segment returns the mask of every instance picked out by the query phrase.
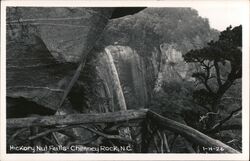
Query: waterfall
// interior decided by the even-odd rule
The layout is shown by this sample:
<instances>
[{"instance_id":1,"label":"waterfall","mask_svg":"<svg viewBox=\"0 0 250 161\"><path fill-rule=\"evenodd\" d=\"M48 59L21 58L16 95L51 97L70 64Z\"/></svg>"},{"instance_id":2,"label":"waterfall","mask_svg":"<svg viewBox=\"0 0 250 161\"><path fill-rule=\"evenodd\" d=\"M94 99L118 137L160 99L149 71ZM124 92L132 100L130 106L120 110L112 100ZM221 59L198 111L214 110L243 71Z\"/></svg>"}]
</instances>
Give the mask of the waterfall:
<instances>
[{"instance_id":1,"label":"waterfall","mask_svg":"<svg viewBox=\"0 0 250 161\"><path fill-rule=\"evenodd\" d=\"M117 70L115 66L113 58L111 53L109 49L107 48L105 48L105 53L107 54L108 60L108 64L110 67L110 72L111 76L113 79L114 87L113 85L114 89L114 92L117 97L118 104L119 106L119 110L127 110L127 108L124 96L121 85Z\"/></svg>"}]
</instances>

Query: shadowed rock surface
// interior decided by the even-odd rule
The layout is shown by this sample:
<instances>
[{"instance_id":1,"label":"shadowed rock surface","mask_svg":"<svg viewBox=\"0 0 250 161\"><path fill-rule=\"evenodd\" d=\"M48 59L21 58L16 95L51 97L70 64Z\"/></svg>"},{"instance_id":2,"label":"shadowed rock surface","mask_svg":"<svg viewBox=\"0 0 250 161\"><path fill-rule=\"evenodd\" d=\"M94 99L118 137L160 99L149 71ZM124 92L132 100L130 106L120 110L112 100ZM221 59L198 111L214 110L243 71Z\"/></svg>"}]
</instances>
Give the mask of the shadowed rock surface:
<instances>
[{"instance_id":1,"label":"shadowed rock surface","mask_svg":"<svg viewBox=\"0 0 250 161\"><path fill-rule=\"evenodd\" d=\"M85 8L44 8L30 7L24 8L12 7L7 9L7 92L7 96L17 98L22 97L45 107L55 110L58 108L60 100L74 73L77 67L77 63L87 55L98 38L112 13L113 9Z\"/></svg>"},{"instance_id":2,"label":"shadowed rock surface","mask_svg":"<svg viewBox=\"0 0 250 161\"><path fill-rule=\"evenodd\" d=\"M7 91L7 97L18 98L24 98L50 109L57 110L63 95L74 74L79 62L82 61L91 50L95 44L96 40L99 38L111 15L117 18L126 15L138 12L145 8L127 8L126 10L117 8L113 14L114 8L72 8L58 7L54 8L46 7L9 7L7 10Z\"/></svg>"}]
</instances>

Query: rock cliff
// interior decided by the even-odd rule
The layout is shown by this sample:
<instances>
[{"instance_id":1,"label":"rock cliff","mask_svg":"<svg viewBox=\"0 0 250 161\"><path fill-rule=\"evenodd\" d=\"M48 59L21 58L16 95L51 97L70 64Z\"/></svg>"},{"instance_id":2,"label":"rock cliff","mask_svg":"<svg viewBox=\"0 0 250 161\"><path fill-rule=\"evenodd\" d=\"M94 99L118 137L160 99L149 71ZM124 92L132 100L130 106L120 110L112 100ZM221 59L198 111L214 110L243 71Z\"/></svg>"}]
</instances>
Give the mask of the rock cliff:
<instances>
[{"instance_id":1,"label":"rock cliff","mask_svg":"<svg viewBox=\"0 0 250 161\"><path fill-rule=\"evenodd\" d=\"M217 38L218 33L209 27L207 20L199 17L196 11L188 8L170 8L148 8L141 12L132 16L128 16L110 21L105 30L101 38L97 43L98 51L94 51L95 55L90 66L95 67L95 70L91 70L92 74L95 73L95 76L92 75L92 84L87 82L86 78L80 77L84 80L79 79L78 84L88 84L89 87L83 86L83 90L88 89L90 94L84 93L83 97L88 103L84 103L84 107L80 107L81 110L91 109L95 111L111 111L115 110L117 101L113 94L112 79L110 75L104 48L108 49L112 55L117 69L124 94L127 106L130 109L143 108L148 107L154 96L161 91L164 84L190 82L194 81L191 75L194 65L187 65L184 61L182 57L188 50L204 46L209 40ZM90 87L96 92L92 94ZM86 69L83 73L87 74ZM189 21L185 20L189 17Z\"/></svg>"}]
</instances>

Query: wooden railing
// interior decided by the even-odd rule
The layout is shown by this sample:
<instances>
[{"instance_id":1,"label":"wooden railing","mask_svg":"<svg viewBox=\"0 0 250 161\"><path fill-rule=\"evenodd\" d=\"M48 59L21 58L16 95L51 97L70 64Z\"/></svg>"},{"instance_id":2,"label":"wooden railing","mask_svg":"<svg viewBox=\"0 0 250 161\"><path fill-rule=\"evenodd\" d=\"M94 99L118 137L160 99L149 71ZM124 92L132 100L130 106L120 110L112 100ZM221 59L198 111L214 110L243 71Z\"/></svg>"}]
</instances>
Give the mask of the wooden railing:
<instances>
[{"instance_id":1,"label":"wooden railing","mask_svg":"<svg viewBox=\"0 0 250 161\"><path fill-rule=\"evenodd\" d=\"M162 152L167 153L171 152L167 139L166 135L165 130L173 132L185 138L189 142L196 145L204 147L217 147L221 148L223 153L239 153L238 151L227 145L204 134L193 128L175 121L162 116L150 110L144 109L138 110L131 110L115 112L106 113L86 114L73 114L65 115L45 116L41 116L22 118L13 118L7 119L7 129L17 129L15 133L10 137L11 141L15 140L19 134L27 130L36 127L41 128L47 128L28 137L28 140L35 140L50 134L54 132L66 132L67 129L78 128L83 128L99 136L103 137L107 139L117 140L131 144L135 146L140 145L140 150L137 150L137 152L148 153L148 147L152 138L154 134L158 135L161 141L158 147L156 145L156 152ZM88 125L101 124L105 123L113 123L114 127L112 127L113 129L119 126L141 126L141 138L139 142L135 139L130 139L123 137L119 135L114 135L108 134L103 131L97 130L89 127ZM8 144L8 138L7 141Z\"/></svg>"}]
</instances>

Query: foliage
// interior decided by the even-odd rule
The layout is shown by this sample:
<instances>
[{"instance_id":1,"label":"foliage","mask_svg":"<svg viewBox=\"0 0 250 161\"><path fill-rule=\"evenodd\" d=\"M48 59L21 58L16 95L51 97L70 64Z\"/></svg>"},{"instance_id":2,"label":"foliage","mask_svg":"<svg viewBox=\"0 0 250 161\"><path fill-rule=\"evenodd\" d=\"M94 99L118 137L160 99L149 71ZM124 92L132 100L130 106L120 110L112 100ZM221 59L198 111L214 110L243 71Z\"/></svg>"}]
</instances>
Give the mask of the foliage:
<instances>
[{"instance_id":1,"label":"foliage","mask_svg":"<svg viewBox=\"0 0 250 161\"><path fill-rule=\"evenodd\" d=\"M163 115L173 119L182 123L184 119L185 121L186 114L190 112L194 115L194 114L199 115L200 113L204 113L204 109L200 108L195 104L192 101L193 83L191 82L185 82L183 81L182 83L178 82L172 82L164 83L162 89L163 87L163 90L157 93L155 93L154 98L153 98L149 107L152 110L162 114ZM195 121L195 118L191 118L194 119Z\"/></svg>"},{"instance_id":2,"label":"foliage","mask_svg":"<svg viewBox=\"0 0 250 161\"><path fill-rule=\"evenodd\" d=\"M199 63L200 67L193 75L196 79L201 85L200 89L196 90L193 95L195 100L199 103L208 106L209 111L217 112L221 100L226 91L230 88L237 79L241 78L242 74L242 54L241 47L242 27L238 26L232 29L231 26L221 33L218 41L213 41L209 42L207 46L201 49L192 50L184 55L184 60L189 63Z\"/></svg>"},{"instance_id":3,"label":"foliage","mask_svg":"<svg viewBox=\"0 0 250 161\"><path fill-rule=\"evenodd\" d=\"M127 45L133 47L141 55L150 55L154 49L156 47L163 43L174 43L178 44L178 50L184 53L193 48L199 48L205 45L209 41L217 37L217 31L210 29L208 20L198 16L197 11L190 8L147 8L139 13L132 16L128 16L123 18L111 20L104 33L102 42L106 45L112 44Z\"/></svg>"}]
</instances>

